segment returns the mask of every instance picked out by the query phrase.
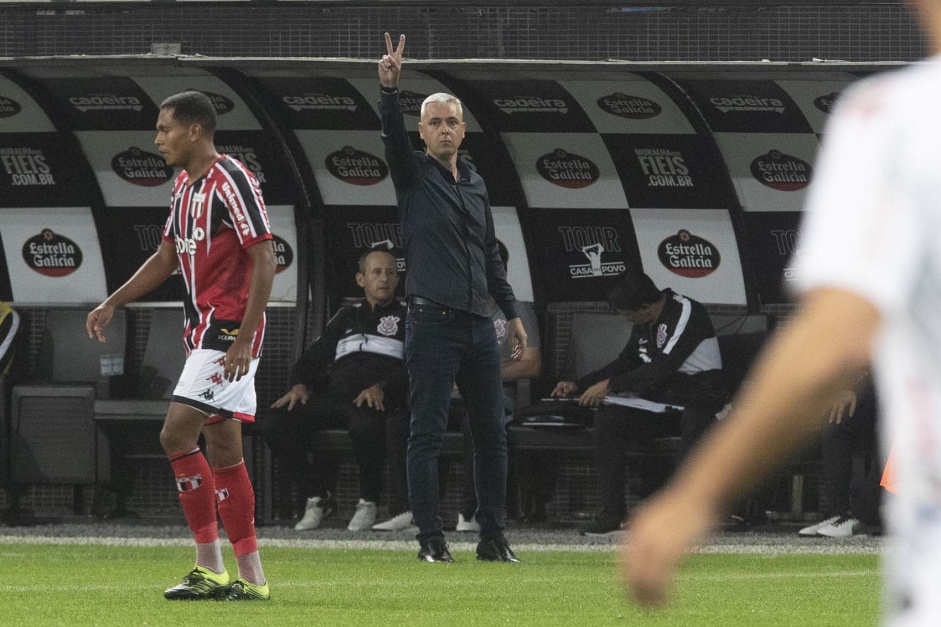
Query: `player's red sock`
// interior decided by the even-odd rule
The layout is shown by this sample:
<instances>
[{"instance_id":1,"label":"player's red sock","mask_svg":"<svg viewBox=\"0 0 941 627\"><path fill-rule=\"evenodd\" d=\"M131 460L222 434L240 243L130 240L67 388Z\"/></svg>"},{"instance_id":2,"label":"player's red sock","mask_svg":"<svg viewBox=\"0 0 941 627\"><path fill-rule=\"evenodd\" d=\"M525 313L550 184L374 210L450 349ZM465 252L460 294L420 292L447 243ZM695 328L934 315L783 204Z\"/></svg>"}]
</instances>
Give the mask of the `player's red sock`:
<instances>
[{"instance_id":1,"label":"player's red sock","mask_svg":"<svg viewBox=\"0 0 941 627\"><path fill-rule=\"evenodd\" d=\"M216 495L218 500L218 512L235 553L236 557L257 551L257 544L255 532L254 517L255 502L253 488L243 460L234 466L214 469Z\"/></svg>"},{"instance_id":2,"label":"player's red sock","mask_svg":"<svg viewBox=\"0 0 941 627\"><path fill-rule=\"evenodd\" d=\"M189 526L197 543L202 544L211 543L218 539L214 478L213 472L199 448L169 458L175 477L181 504Z\"/></svg>"}]
</instances>

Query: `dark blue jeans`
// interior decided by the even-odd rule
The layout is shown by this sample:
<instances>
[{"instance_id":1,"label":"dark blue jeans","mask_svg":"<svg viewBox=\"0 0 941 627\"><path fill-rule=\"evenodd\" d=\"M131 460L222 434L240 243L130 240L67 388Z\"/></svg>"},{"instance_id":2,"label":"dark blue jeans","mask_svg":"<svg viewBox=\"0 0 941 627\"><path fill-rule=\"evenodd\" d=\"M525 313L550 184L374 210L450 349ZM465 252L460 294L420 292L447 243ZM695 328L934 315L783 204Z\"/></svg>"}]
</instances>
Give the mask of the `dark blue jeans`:
<instances>
[{"instance_id":1,"label":"dark blue jeans","mask_svg":"<svg viewBox=\"0 0 941 627\"><path fill-rule=\"evenodd\" d=\"M443 523L438 511L439 502L438 461L448 418L452 387L456 381L467 410L474 446L474 480L478 503L477 520L481 526L481 538L502 536L505 528L507 461L506 433L503 423L504 403L500 369L500 356L492 319L445 307L410 303L406 322L405 358L409 375L411 420L407 462L410 506L419 532L417 539L421 542L442 534Z\"/></svg>"}]
</instances>

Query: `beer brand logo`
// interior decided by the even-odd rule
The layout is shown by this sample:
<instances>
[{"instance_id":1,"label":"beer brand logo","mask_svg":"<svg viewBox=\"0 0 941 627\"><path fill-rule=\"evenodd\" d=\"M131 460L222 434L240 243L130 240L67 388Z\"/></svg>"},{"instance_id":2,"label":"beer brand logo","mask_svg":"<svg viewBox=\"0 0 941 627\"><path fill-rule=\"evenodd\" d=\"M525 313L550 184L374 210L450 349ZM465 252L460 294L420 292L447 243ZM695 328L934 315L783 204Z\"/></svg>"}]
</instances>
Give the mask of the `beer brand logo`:
<instances>
[{"instance_id":1,"label":"beer brand logo","mask_svg":"<svg viewBox=\"0 0 941 627\"><path fill-rule=\"evenodd\" d=\"M18 114L22 109L20 104L12 98L0 95L0 118L4 118L11 117Z\"/></svg>"},{"instance_id":2,"label":"beer brand logo","mask_svg":"<svg viewBox=\"0 0 941 627\"><path fill-rule=\"evenodd\" d=\"M812 172L811 166L806 162L794 156L788 155L777 150L771 150L766 155L761 155L752 161L750 168L752 176L764 185L775 190L788 192L800 190L808 186Z\"/></svg>"},{"instance_id":3,"label":"beer brand logo","mask_svg":"<svg viewBox=\"0 0 941 627\"><path fill-rule=\"evenodd\" d=\"M379 158L366 152L359 151L352 147L347 146L342 149L328 155L325 160L325 165L331 174L347 183L364 186L378 184L388 176L388 169L385 163Z\"/></svg>"},{"instance_id":4,"label":"beer brand logo","mask_svg":"<svg viewBox=\"0 0 941 627\"><path fill-rule=\"evenodd\" d=\"M272 244L274 249L275 256L277 264L276 273L280 273L289 268L293 262L294 255L293 251L287 241L277 235L274 235Z\"/></svg>"},{"instance_id":5,"label":"beer brand logo","mask_svg":"<svg viewBox=\"0 0 941 627\"><path fill-rule=\"evenodd\" d=\"M562 236L564 252L577 252L582 254L588 263L569 264L569 274L572 279L607 277L616 276L626 270L626 264L620 259L610 260L611 255L621 252L617 231L614 227L572 226L561 226L557 229ZM602 256L606 254L609 256L607 262Z\"/></svg>"},{"instance_id":6,"label":"beer brand logo","mask_svg":"<svg viewBox=\"0 0 941 627\"><path fill-rule=\"evenodd\" d=\"M390 337L395 336L398 331L398 327L400 320L400 316L391 315L387 316L381 317L377 328L377 332L385 336Z\"/></svg>"},{"instance_id":7,"label":"beer brand logo","mask_svg":"<svg viewBox=\"0 0 941 627\"><path fill-rule=\"evenodd\" d=\"M78 111L84 113L92 111L131 111L140 112L143 107L142 101L138 98L134 96L121 96L105 93L96 93L80 96L74 96L69 98L69 103Z\"/></svg>"},{"instance_id":8,"label":"beer brand logo","mask_svg":"<svg viewBox=\"0 0 941 627\"><path fill-rule=\"evenodd\" d=\"M267 182L255 148L251 146L247 146L239 144L233 144L231 145L218 145L217 149L219 153L226 154L236 159L240 162L253 173L257 181L262 184Z\"/></svg>"},{"instance_id":9,"label":"beer brand logo","mask_svg":"<svg viewBox=\"0 0 941 627\"><path fill-rule=\"evenodd\" d=\"M661 105L647 98L617 92L609 95L600 97L597 101L597 106L605 112L622 118L640 120L653 118L662 112Z\"/></svg>"},{"instance_id":10,"label":"beer brand logo","mask_svg":"<svg viewBox=\"0 0 941 627\"><path fill-rule=\"evenodd\" d=\"M401 90L399 96L399 101L400 107L404 114L415 116L420 116L421 106L424 101L427 97L426 95L406 90Z\"/></svg>"},{"instance_id":11,"label":"beer brand logo","mask_svg":"<svg viewBox=\"0 0 941 627\"><path fill-rule=\"evenodd\" d=\"M136 147L131 147L126 151L119 153L112 158L111 165L114 172L121 178L130 183L145 187L154 187L164 184L173 177L173 170L160 155L147 152Z\"/></svg>"},{"instance_id":12,"label":"beer brand logo","mask_svg":"<svg viewBox=\"0 0 941 627\"><path fill-rule=\"evenodd\" d=\"M832 93L818 97L813 102L814 106L823 112L829 114L836 104L841 95L839 92L832 92Z\"/></svg>"},{"instance_id":13,"label":"beer brand logo","mask_svg":"<svg viewBox=\"0 0 941 627\"><path fill-rule=\"evenodd\" d=\"M336 96L328 94L318 93L301 95L289 95L282 98L283 102L291 109L297 112L304 111L342 111L355 112L358 108L355 100L347 96Z\"/></svg>"},{"instance_id":14,"label":"beer brand logo","mask_svg":"<svg viewBox=\"0 0 941 627\"><path fill-rule=\"evenodd\" d=\"M0 161L6 174L10 177L10 186L51 186L56 184L55 180L50 167L42 150L25 147L16 147L14 148L0 148Z\"/></svg>"},{"instance_id":15,"label":"beer brand logo","mask_svg":"<svg viewBox=\"0 0 941 627\"><path fill-rule=\"evenodd\" d=\"M530 113L550 113L567 114L569 110L569 105L565 100L552 98L543 98L531 96L522 96L515 98L499 98L493 100L493 104L505 114Z\"/></svg>"},{"instance_id":16,"label":"beer brand logo","mask_svg":"<svg viewBox=\"0 0 941 627\"><path fill-rule=\"evenodd\" d=\"M82 251L75 242L46 228L41 233L30 238L25 242L22 248L22 256L27 266L39 273L49 277L62 277L70 274L80 267L83 259Z\"/></svg>"},{"instance_id":17,"label":"beer brand logo","mask_svg":"<svg viewBox=\"0 0 941 627\"><path fill-rule=\"evenodd\" d=\"M689 169L681 152L667 149L644 149L634 149L634 151L646 179L647 187L690 187L694 186Z\"/></svg>"},{"instance_id":18,"label":"beer brand logo","mask_svg":"<svg viewBox=\"0 0 941 627\"><path fill-rule=\"evenodd\" d=\"M776 98L768 98L751 95L735 95L728 97L712 97L709 101L717 110L723 113L756 112L770 112L782 114L785 110L784 102Z\"/></svg>"},{"instance_id":19,"label":"beer brand logo","mask_svg":"<svg viewBox=\"0 0 941 627\"><path fill-rule=\"evenodd\" d=\"M235 103L230 99L223 95L193 88L189 88L187 91L197 91L207 96L212 103L217 115L222 115L232 111L235 107Z\"/></svg>"},{"instance_id":20,"label":"beer brand logo","mask_svg":"<svg viewBox=\"0 0 941 627\"><path fill-rule=\"evenodd\" d=\"M587 158L561 149L556 149L537 159L536 168L540 175L548 181L561 187L572 189L578 189L586 187L598 180L600 176L599 168Z\"/></svg>"},{"instance_id":21,"label":"beer brand logo","mask_svg":"<svg viewBox=\"0 0 941 627\"><path fill-rule=\"evenodd\" d=\"M718 249L710 242L683 229L676 234L663 240L658 247L658 257L661 263L669 270L677 275L689 278L699 278L709 275L719 267L721 259Z\"/></svg>"}]
</instances>

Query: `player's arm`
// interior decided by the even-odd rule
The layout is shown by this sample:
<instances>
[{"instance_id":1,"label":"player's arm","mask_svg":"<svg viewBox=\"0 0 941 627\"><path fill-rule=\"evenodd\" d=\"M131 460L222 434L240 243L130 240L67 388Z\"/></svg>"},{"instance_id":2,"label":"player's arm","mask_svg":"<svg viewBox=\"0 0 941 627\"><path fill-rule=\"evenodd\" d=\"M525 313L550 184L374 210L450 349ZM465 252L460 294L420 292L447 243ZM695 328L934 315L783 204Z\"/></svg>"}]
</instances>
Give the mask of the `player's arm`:
<instances>
[{"instance_id":1,"label":"player's arm","mask_svg":"<svg viewBox=\"0 0 941 627\"><path fill-rule=\"evenodd\" d=\"M105 341L103 329L111 320L115 309L133 301L149 293L161 285L178 268L178 260L173 243L163 239L156 252L144 262L131 278L88 315L86 322L86 330L90 338L96 337L101 342Z\"/></svg>"},{"instance_id":2,"label":"player's arm","mask_svg":"<svg viewBox=\"0 0 941 627\"><path fill-rule=\"evenodd\" d=\"M271 241L265 238L246 249L252 261L252 270L246 307L240 326L240 331L232 345L226 352L224 371L224 376L228 381L238 380L248 372L252 357L252 347L255 331L260 323L269 299L277 264Z\"/></svg>"},{"instance_id":3,"label":"player's arm","mask_svg":"<svg viewBox=\"0 0 941 627\"><path fill-rule=\"evenodd\" d=\"M649 604L662 604L680 558L711 531L723 509L748 492L782 460L813 435L826 419L826 410L841 391L853 385L869 362L871 345L881 317L871 302L851 291L828 288L811 291L804 300L805 308L773 340L758 362L734 405L733 415L710 432L682 466L675 480L661 493L640 508L630 524L623 552L623 572L628 586L639 601Z\"/></svg>"}]
</instances>

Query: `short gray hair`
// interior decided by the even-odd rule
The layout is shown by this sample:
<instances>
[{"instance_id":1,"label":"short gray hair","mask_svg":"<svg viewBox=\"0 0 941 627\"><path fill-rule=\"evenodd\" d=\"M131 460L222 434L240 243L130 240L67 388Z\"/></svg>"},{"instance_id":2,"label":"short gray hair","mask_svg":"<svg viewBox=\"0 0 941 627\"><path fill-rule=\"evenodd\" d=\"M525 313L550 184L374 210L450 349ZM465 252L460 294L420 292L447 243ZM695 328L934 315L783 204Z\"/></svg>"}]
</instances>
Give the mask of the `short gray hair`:
<instances>
[{"instance_id":1,"label":"short gray hair","mask_svg":"<svg viewBox=\"0 0 941 627\"><path fill-rule=\"evenodd\" d=\"M420 115L423 119L425 113L426 105L430 103L440 103L445 104L452 103L456 104L457 110L461 117L463 117L463 110L461 101L454 95L443 92L439 92L431 95L426 98L421 105Z\"/></svg>"}]
</instances>

